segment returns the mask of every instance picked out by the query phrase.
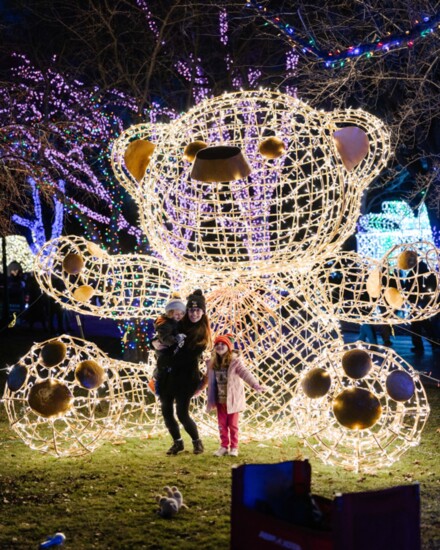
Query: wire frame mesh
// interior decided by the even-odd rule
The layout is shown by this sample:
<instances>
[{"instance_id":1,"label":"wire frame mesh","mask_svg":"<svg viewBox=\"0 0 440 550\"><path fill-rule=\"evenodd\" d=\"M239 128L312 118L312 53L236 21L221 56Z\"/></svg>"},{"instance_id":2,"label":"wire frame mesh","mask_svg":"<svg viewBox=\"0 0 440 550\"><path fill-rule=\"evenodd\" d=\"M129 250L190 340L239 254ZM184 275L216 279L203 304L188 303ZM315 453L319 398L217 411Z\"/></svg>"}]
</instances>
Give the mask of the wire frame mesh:
<instances>
[{"instance_id":1,"label":"wire frame mesh","mask_svg":"<svg viewBox=\"0 0 440 550\"><path fill-rule=\"evenodd\" d=\"M247 437L264 440L275 436L283 436L293 433L294 429L290 408L291 399L299 377L306 366L315 360L324 347L335 340L342 343L342 337L337 323L327 316L316 316L306 303L298 288L291 284L291 280L279 277L276 281L273 277L246 285L239 285L229 289L218 289L207 295L207 306L214 335L232 331L236 337L236 349L241 353L245 365L257 378L260 383L269 387L270 391L257 394L251 388L245 387L248 408L240 415L240 431ZM217 433L218 429L215 415L206 416L203 395L199 400L199 406L194 407L194 414L201 426L209 433Z\"/></svg>"},{"instance_id":2,"label":"wire frame mesh","mask_svg":"<svg viewBox=\"0 0 440 550\"><path fill-rule=\"evenodd\" d=\"M154 352L149 353L147 363L141 364L129 363L125 361L117 361L118 373L120 378L124 399L124 405L119 423L115 425L115 432L118 436L127 437L150 437L156 434L165 432L166 430L160 408L160 404L153 392L153 388L149 384L152 379L153 370L156 366Z\"/></svg>"},{"instance_id":3,"label":"wire frame mesh","mask_svg":"<svg viewBox=\"0 0 440 550\"><path fill-rule=\"evenodd\" d=\"M305 103L281 93L260 90L230 93L201 102L173 123L168 132L158 141L146 174L140 183L141 191L137 193L140 209L141 225L151 244L170 266L191 272L215 275L219 271L239 274L249 270L255 273L267 273L301 265L313 255L315 259L338 248L354 230L362 191L384 166L389 156L389 138L382 122L373 116L357 109L332 114L314 110ZM220 183L208 183L191 179L192 162L185 160L184 151L187 144L202 140L210 146L226 145L240 148L253 170L247 178ZM357 125L367 134L370 142L367 156L352 171L347 171L339 157L332 134L341 127ZM278 137L283 141L286 153L275 159L267 159L260 154L259 145L268 137ZM113 154L121 159L128 139L123 133L113 148Z\"/></svg>"},{"instance_id":4,"label":"wire frame mesh","mask_svg":"<svg viewBox=\"0 0 440 550\"><path fill-rule=\"evenodd\" d=\"M327 258L310 270L306 279L307 285L314 290L305 294L312 307L320 307L340 320L361 323L382 324L400 324L404 322L426 319L440 312L440 252L432 243L420 242L396 245L380 260L362 257L354 253L339 253Z\"/></svg>"},{"instance_id":5,"label":"wire frame mesh","mask_svg":"<svg viewBox=\"0 0 440 550\"><path fill-rule=\"evenodd\" d=\"M64 335L34 345L27 354L13 367L9 373L3 396L3 401L12 430L32 449L55 456L78 456L91 452L114 435L114 426L119 423L124 405L123 389L116 368L103 352L93 344L77 338ZM40 407L37 412L32 407L32 387L45 381L50 381L71 396L70 405L66 412L43 417ZM77 367L82 361L95 361L103 370L105 374L101 384L96 389L87 389L76 378ZM44 358L45 351L54 342L65 346L65 354L59 363L51 367L47 367ZM44 409L57 396L43 391L41 395L41 405ZM18 374L21 384L16 384Z\"/></svg>"},{"instance_id":6,"label":"wire frame mesh","mask_svg":"<svg viewBox=\"0 0 440 550\"><path fill-rule=\"evenodd\" d=\"M360 342L341 346L333 345L323 350L321 356L303 372L302 378L296 387L291 404L291 413L296 426L297 434L302 438L305 445L324 463L357 471L374 472L378 469L393 464L408 449L419 444L422 431L430 413L425 391L418 374L413 368L390 348ZM380 417L375 424L366 429L350 429L340 423L334 412L335 398L348 388L361 388L369 392L378 400L381 410ZM342 360L345 353L355 349L365 350L371 358L372 368L365 376L359 379L348 377L342 366ZM302 380L314 368L323 368L331 376L331 386L326 394L318 398L309 398L304 391ZM390 375L397 372L403 375L407 383L411 385L413 391L408 392L406 400L398 401L391 397L390 393L395 396L390 388Z\"/></svg>"},{"instance_id":7,"label":"wire frame mesh","mask_svg":"<svg viewBox=\"0 0 440 550\"><path fill-rule=\"evenodd\" d=\"M169 296L171 285L166 266L154 256L124 255L110 255L96 245L79 236L67 236L50 241L41 248L36 260L36 277L41 288L62 306L79 313L117 319L145 318L157 315L162 311ZM75 262L73 269L66 264L72 257Z\"/></svg>"}]
</instances>

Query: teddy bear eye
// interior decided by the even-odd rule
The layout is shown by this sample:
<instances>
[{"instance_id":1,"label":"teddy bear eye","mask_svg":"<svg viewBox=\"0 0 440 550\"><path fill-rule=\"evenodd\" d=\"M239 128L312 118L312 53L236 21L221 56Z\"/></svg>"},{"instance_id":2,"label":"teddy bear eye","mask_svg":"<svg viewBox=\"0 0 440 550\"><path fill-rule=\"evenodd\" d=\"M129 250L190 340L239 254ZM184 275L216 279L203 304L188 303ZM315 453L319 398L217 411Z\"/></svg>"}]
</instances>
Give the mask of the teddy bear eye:
<instances>
[{"instance_id":1,"label":"teddy bear eye","mask_svg":"<svg viewBox=\"0 0 440 550\"><path fill-rule=\"evenodd\" d=\"M275 136L271 136L263 140L259 145L259 151L262 156L267 159L275 159L280 157L286 153L286 148L284 142L279 138Z\"/></svg>"},{"instance_id":2,"label":"teddy bear eye","mask_svg":"<svg viewBox=\"0 0 440 550\"><path fill-rule=\"evenodd\" d=\"M197 140L190 143L185 147L183 155L183 159L189 162L193 162L194 161L197 154L200 150L205 148L209 145L203 141L199 140Z\"/></svg>"}]
</instances>

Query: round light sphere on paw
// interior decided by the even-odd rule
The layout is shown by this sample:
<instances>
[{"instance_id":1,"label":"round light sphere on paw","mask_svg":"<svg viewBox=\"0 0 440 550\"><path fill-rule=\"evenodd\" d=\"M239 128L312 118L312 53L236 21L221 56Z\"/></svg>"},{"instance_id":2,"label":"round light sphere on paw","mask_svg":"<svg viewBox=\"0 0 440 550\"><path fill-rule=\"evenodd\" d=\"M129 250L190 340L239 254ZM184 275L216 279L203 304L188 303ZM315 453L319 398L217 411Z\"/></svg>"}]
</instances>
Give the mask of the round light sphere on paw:
<instances>
[{"instance_id":1,"label":"round light sphere on paw","mask_svg":"<svg viewBox=\"0 0 440 550\"><path fill-rule=\"evenodd\" d=\"M196 156L199 151L208 147L208 144L203 141L202 141L197 140L190 143L186 146L184 150L183 157L186 161L192 162L195 160Z\"/></svg>"},{"instance_id":2,"label":"round light sphere on paw","mask_svg":"<svg viewBox=\"0 0 440 550\"><path fill-rule=\"evenodd\" d=\"M395 309L401 309L405 300L401 293L400 294L399 290L393 287L390 287L386 289L384 293L384 297L386 301L389 305Z\"/></svg>"},{"instance_id":3,"label":"round light sphere on paw","mask_svg":"<svg viewBox=\"0 0 440 550\"><path fill-rule=\"evenodd\" d=\"M103 368L95 361L91 360L85 360L78 364L75 370L75 377L79 384L84 388L90 390L96 389L104 382L105 378L105 372Z\"/></svg>"},{"instance_id":4,"label":"round light sphere on paw","mask_svg":"<svg viewBox=\"0 0 440 550\"><path fill-rule=\"evenodd\" d=\"M320 368L314 368L307 373L302 379L301 384L303 390L306 396L312 399L323 397L329 391L331 384L331 377L328 372L324 369Z\"/></svg>"},{"instance_id":5,"label":"round light sphere on paw","mask_svg":"<svg viewBox=\"0 0 440 550\"><path fill-rule=\"evenodd\" d=\"M80 254L74 253L69 253L64 257L62 264L64 270L69 274L74 275L80 273L84 267L84 262L83 258Z\"/></svg>"},{"instance_id":6,"label":"round light sphere on paw","mask_svg":"<svg viewBox=\"0 0 440 550\"><path fill-rule=\"evenodd\" d=\"M47 342L44 346L41 352L41 358L44 365L49 368L53 367L57 365L65 359L67 350L65 344L60 341Z\"/></svg>"},{"instance_id":7,"label":"round light sphere on paw","mask_svg":"<svg viewBox=\"0 0 440 550\"><path fill-rule=\"evenodd\" d=\"M35 383L30 390L28 400L29 406L39 415L47 418L64 414L71 408L73 397L70 391L66 385L54 379L48 379L42 382Z\"/></svg>"},{"instance_id":8,"label":"round light sphere on paw","mask_svg":"<svg viewBox=\"0 0 440 550\"><path fill-rule=\"evenodd\" d=\"M27 377L28 371L26 367L22 365L15 365L8 374L7 379L7 385L10 391L15 392L21 388L25 382Z\"/></svg>"},{"instance_id":9,"label":"round light sphere on paw","mask_svg":"<svg viewBox=\"0 0 440 550\"><path fill-rule=\"evenodd\" d=\"M409 270L413 268L417 265L418 257L417 252L410 250L405 250L400 253L397 259L397 265L398 269L405 270Z\"/></svg>"},{"instance_id":10,"label":"round light sphere on paw","mask_svg":"<svg viewBox=\"0 0 440 550\"><path fill-rule=\"evenodd\" d=\"M372 367L372 363L371 358L368 352L364 350L360 349L353 349L344 353L342 357L342 366L347 376L353 379L360 379L366 376L370 371Z\"/></svg>"},{"instance_id":11,"label":"round light sphere on paw","mask_svg":"<svg viewBox=\"0 0 440 550\"><path fill-rule=\"evenodd\" d=\"M366 284L367 293L369 294L370 298L379 298L381 291L381 273L379 269L375 269L371 271L367 279Z\"/></svg>"},{"instance_id":12,"label":"round light sphere on paw","mask_svg":"<svg viewBox=\"0 0 440 550\"><path fill-rule=\"evenodd\" d=\"M409 400L414 395L415 389L415 384L413 378L406 372L402 370L396 370L389 374L386 380L386 387L388 395L395 401L402 402Z\"/></svg>"},{"instance_id":13,"label":"round light sphere on paw","mask_svg":"<svg viewBox=\"0 0 440 550\"><path fill-rule=\"evenodd\" d=\"M94 294L94 288L89 285L82 285L76 289L73 293L73 297L77 300L81 302L86 302L90 300Z\"/></svg>"},{"instance_id":14,"label":"round light sphere on paw","mask_svg":"<svg viewBox=\"0 0 440 550\"><path fill-rule=\"evenodd\" d=\"M267 159L275 159L280 157L285 154L286 150L284 142L278 137L272 136L262 141L259 145L259 151L262 156Z\"/></svg>"},{"instance_id":15,"label":"round light sphere on paw","mask_svg":"<svg viewBox=\"0 0 440 550\"><path fill-rule=\"evenodd\" d=\"M352 430L362 430L372 427L379 419L382 413L382 408L378 399L372 392L361 388L349 388L337 395L333 402L333 412L338 422L343 426Z\"/></svg>"}]
</instances>

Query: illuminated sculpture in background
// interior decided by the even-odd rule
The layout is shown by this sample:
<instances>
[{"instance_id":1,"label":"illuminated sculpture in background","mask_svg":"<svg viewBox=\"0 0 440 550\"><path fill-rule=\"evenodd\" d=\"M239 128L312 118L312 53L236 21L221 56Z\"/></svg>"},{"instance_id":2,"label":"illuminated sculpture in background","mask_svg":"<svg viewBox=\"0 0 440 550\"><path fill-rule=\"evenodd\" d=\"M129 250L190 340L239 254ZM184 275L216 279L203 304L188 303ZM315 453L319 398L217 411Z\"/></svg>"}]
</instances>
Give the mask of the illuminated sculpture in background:
<instances>
[{"instance_id":1,"label":"illuminated sculpture in background","mask_svg":"<svg viewBox=\"0 0 440 550\"><path fill-rule=\"evenodd\" d=\"M387 162L390 152L387 132L379 119L358 109L327 113L315 110L298 100L273 91L236 92L203 101L169 125L140 124L125 131L115 143L112 158L116 175L138 204L141 226L158 257L151 260L127 256L107 257L76 238L52 242L39 254L40 281L45 291L66 307L103 316L113 315L111 300L115 300L114 316L148 317L155 315L168 280L170 290L180 288L182 294L200 285L208 294L208 308L215 332L234 329L249 366L274 391L257 396L242 419L243 431L271 435L292 432L293 421L291 407L301 372L315 362L329 345L344 348L338 325L340 308L332 307L325 281L320 280L328 259L341 256L341 245L355 230L362 193ZM215 431L214 421L207 420L199 406L197 412L210 430ZM64 289L59 293L52 285L53 278L63 279ZM363 266L361 258L347 256L347 261ZM111 299L104 297L109 284ZM359 308L357 322L364 322ZM81 293L85 286L90 296Z\"/></svg>"},{"instance_id":2,"label":"illuminated sculpture in background","mask_svg":"<svg viewBox=\"0 0 440 550\"><path fill-rule=\"evenodd\" d=\"M380 259L395 245L420 241L433 243L433 236L425 203L420 207L418 216L415 216L408 204L403 201L384 201L382 205L382 212L378 214L369 213L360 217L358 223L358 230L356 234L357 250L360 255L370 258Z\"/></svg>"},{"instance_id":3,"label":"illuminated sculpture in background","mask_svg":"<svg viewBox=\"0 0 440 550\"><path fill-rule=\"evenodd\" d=\"M25 237L17 235L5 236L6 242L6 264L8 265L13 261L17 261L21 266L24 272L29 272L33 271L35 258L27 242ZM0 238L0 257L3 253L3 242ZM3 267L0 263L0 273L3 273Z\"/></svg>"}]
</instances>

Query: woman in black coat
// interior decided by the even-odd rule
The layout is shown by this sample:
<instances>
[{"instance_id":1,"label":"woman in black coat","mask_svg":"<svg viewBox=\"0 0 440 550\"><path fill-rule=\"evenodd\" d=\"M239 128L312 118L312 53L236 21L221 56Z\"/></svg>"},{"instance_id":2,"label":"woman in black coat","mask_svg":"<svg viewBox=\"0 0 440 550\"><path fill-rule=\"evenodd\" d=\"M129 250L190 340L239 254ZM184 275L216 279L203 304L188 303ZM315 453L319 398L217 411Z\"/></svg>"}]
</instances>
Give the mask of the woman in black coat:
<instances>
[{"instance_id":1,"label":"woman in black coat","mask_svg":"<svg viewBox=\"0 0 440 550\"><path fill-rule=\"evenodd\" d=\"M163 370L158 383L162 414L167 428L173 439L173 444L167 452L168 455L175 455L184 450L184 445L181 435L179 426L174 413L174 402L176 406L175 411L178 419L192 439L194 454L201 454L204 450L203 444L200 438L196 424L189 414L190 402L200 383L201 377L199 366L202 355L206 348L211 346L211 337L209 321L206 315L206 302L201 290L196 290L188 298L187 307L185 315L179 323L179 332L186 335L183 346L174 354L169 357L168 368Z\"/></svg>"}]
</instances>

